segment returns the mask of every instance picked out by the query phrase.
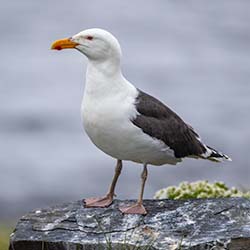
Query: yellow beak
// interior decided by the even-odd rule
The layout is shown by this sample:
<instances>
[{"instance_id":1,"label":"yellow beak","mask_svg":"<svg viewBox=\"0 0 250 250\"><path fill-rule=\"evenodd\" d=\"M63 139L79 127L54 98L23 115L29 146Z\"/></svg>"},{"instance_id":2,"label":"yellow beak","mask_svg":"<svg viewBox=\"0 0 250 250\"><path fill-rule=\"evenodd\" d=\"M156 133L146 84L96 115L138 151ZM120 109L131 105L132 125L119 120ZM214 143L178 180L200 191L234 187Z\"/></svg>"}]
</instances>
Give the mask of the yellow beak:
<instances>
[{"instance_id":1,"label":"yellow beak","mask_svg":"<svg viewBox=\"0 0 250 250\"><path fill-rule=\"evenodd\" d=\"M57 40L51 45L51 49L59 50L64 49L74 48L78 45L80 44L74 42L69 39L71 38L66 38L64 39Z\"/></svg>"}]
</instances>

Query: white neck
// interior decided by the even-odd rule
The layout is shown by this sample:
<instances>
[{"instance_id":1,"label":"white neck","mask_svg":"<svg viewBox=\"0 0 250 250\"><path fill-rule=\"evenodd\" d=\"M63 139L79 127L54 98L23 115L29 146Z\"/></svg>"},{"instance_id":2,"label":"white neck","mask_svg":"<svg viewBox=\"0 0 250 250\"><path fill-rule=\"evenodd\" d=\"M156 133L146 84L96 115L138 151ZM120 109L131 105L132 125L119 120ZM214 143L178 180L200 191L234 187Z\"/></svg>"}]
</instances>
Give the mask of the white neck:
<instances>
[{"instance_id":1,"label":"white neck","mask_svg":"<svg viewBox=\"0 0 250 250\"><path fill-rule=\"evenodd\" d=\"M88 62L87 75L92 76L90 75L94 75L100 77L107 77L109 78L119 74L121 74L120 61L118 58L111 58L108 60L100 60L102 61L94 60L89 60Z\"/></svg>"},{"instance_id":2,"label":"white neck","mask_svg":"<svg viewBox=\"0 0 250 250\"><path fill-rule=\"evenodd\" d=\"M123 76L121 71L120 64L117 60L111 60L99 62L100 61L89 60L87 68L86 79L85 94L83 95L100 96L106 96L113 93L123 89L124 87L126 88L129 84Z\"/></svg>"}]
</instances>

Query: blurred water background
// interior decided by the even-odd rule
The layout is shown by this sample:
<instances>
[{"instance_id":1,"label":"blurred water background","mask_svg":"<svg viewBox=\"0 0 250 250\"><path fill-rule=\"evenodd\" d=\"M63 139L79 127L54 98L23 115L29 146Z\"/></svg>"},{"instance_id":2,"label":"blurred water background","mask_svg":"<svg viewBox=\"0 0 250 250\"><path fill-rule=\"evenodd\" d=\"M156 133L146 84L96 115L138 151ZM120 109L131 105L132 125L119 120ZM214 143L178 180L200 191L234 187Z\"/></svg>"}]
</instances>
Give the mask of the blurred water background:
<instances>
[{"instance_id":1,"label":"blurred water background","mask_svg":"<svg viewBox=\"0 0 250 250\"><path fill-rule=\"evenodd\" d=\"M0 220L15 218L34 208L105 193L113 175L115 161L97 149L89 140L83 130L80 117L80 107L84 86L84 77L86 69L86 60L78 51L68 50L58 52L49 50L52 40L68 37L86 28L99 27L111 31L120 41L123 51L123 70L126 77L138 87L159 98L173 109L197 130L205 142L231 156L234 162L220 164L199 160L187 160L175 167L150 167L149 178L146 188L145 198L152 198L156 190L185 180L192 181L203 179L224 181L230 186L250 188L250 128L250 0L220 0L200 1L196 0L176 1L141 1L96 1L77 0L71 1L36 1L32 0L12 1L1 2L0 17L1 46L0 77ZM127 161L117 187L118 198L137 198L140 182L140 166Z\"/></svg>"}]
</instances>

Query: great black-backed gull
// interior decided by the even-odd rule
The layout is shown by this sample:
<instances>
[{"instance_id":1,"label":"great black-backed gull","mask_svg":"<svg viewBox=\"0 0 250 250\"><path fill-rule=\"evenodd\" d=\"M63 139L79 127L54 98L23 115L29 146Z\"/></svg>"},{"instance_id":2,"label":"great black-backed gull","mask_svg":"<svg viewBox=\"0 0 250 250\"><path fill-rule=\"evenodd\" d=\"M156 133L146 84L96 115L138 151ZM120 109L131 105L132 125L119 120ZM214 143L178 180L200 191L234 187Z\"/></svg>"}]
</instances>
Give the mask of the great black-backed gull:
<instances>
[{"instance_id":1,"label":"great black-backed gull","mask_svg":"<svg viewBox=\"0 0 250 250\"><path fill-rule=\"evenodd\" d=\"M104 152L117 160L114 176L108 192L104 197L98 198L89 198L84 201L86 207L107 207L112 203L114 195L116 183L122 169L122 160L127 160L143 164L143 170L141 176L142 181L140 194L137 203L131 206L120 208L123 213L146 214L146 210L143 205L143 198L144 188L148 173L147 169L147 165L151 165L176 164L186 157L199 158L215 161L230 160L228 156L219 152L203 143L198 135L191 126L187 124L174 112L157 99L145 93L126 80L121 71L120 63L121 59L121 49L119 43L115 37L107 31L100 29L87 29L69 38L58 40L53 43L51 48L58 50L69 48L74 48L84 54L88 59L88 63L86 77L86 84L81 109L83 124L86 132L94 144Z\"/></svg>"}]
</instances>

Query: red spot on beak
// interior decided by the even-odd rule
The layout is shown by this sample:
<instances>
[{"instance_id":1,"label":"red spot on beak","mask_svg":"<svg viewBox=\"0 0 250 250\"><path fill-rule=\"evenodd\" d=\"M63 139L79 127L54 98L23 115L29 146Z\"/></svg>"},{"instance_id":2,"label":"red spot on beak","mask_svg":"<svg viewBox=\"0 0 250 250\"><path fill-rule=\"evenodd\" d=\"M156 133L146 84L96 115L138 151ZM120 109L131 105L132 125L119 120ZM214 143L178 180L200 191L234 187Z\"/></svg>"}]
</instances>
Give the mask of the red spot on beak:
<instances>
[{"instance_id":1,"label":"red spot on beak","mask_svg":"<svg viewBox=\"0 0 250 250\"><path fill-rule=\"evenodd\" d=\"M58 45L58 46L55 47L56 50L61 50L62 48L62 47Z\"/></svg>"}]
</instances>

